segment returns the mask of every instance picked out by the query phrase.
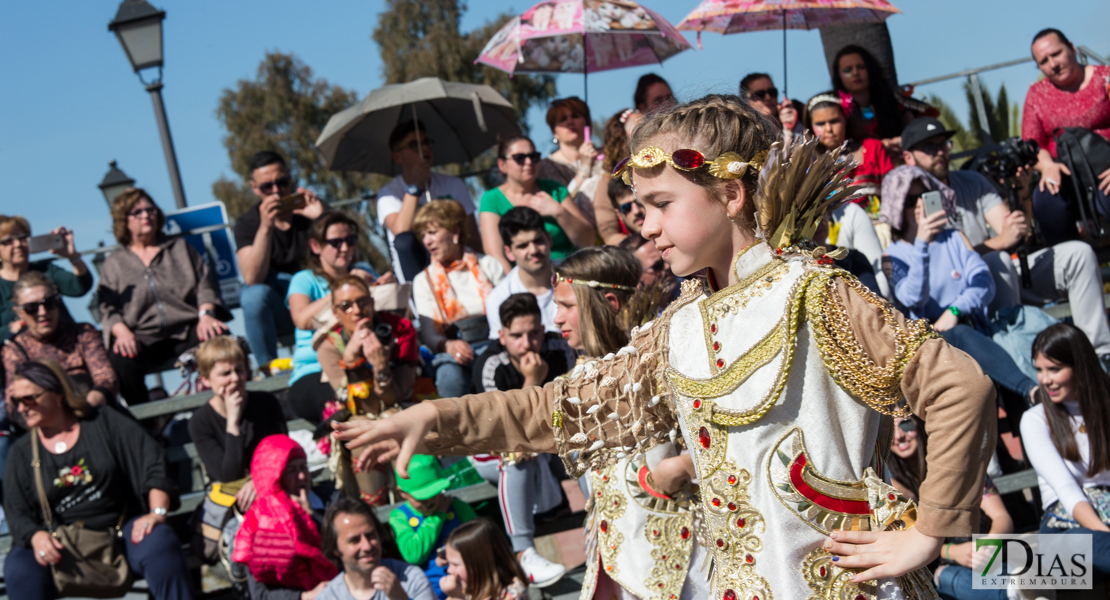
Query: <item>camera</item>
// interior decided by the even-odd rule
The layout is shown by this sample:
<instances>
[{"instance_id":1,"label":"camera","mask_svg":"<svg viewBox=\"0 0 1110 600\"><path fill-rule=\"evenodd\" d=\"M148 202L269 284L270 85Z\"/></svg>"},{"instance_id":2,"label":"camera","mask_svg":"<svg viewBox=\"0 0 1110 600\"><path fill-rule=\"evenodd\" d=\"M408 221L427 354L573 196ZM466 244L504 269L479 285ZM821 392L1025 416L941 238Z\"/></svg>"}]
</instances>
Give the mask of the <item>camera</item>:
<instances>
[{"instance_id":1,"label":"camera","mask_svg":"<svg viewBox=\"0 0 1110 600\"><path fill-rule=\"evenodd\" d=\"M373 332L383 346L388 346L392 341L392 327L387 323L383 322L379 322L374 325Z\"/></svg>"},{"instance_id":2,"label":"camera","mask_svg":"<svg viewBox=\"0 0 1110 600\"><path fill-rule=\"evenodd\" d=\"M1035 164L1038 158L1039 146L1035 140L1024 140L1019 137L1012 137L1004 140L999 144L973 151L974 157L965 168L978 171L993 181L998 181L1017 176L1018 169Z\"/></svg>"}]
</instances>

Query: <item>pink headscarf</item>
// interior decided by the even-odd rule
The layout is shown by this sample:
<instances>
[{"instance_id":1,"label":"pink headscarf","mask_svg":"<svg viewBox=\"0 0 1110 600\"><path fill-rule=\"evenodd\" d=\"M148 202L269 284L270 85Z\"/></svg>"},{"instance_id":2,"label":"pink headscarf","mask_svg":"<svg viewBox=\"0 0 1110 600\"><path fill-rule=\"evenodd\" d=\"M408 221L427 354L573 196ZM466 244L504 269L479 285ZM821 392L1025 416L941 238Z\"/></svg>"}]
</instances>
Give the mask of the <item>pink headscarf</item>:
<instances>
[{"instance_id":1,"label":"pink headscarf","mask_svg":"<svg viewBox=\"0 0 1110 600\"><path fill-rule=\"evenodd\" d=\"M880 221L889 224L893 230L902 230L903 207L910 188L914 180L920 180L928 191L939 190L942 195L942 201L945 211L951 220L957 219L956 206L956 194L954 190L920 167L908 165L902 165L890 171L884 176L881 188Z\"/></svg>"}]
</instances>

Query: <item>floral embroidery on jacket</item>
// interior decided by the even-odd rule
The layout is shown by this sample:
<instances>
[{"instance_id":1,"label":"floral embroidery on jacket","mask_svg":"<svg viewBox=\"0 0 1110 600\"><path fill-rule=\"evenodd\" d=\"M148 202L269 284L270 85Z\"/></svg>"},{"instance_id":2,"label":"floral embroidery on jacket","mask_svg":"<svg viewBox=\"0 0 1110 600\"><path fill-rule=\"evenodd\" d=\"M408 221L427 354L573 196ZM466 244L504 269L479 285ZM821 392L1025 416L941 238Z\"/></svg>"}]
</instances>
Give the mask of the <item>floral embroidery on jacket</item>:
<instances>
[{"instance_id":1,"label":"floral embroidery on jacket","mask_svg":"<svg viewBox=\"0 0 1110 600\"><path fill-rule=\"evenodd\" d=\"M85 458L80 458L77 463L71 467L63 467L59 469L58 476L54 481L55 486L61 488L67 488L82 484L87 484L91 483L93 478L91 473L85 463Z\"/></svg>"}]
</instances>

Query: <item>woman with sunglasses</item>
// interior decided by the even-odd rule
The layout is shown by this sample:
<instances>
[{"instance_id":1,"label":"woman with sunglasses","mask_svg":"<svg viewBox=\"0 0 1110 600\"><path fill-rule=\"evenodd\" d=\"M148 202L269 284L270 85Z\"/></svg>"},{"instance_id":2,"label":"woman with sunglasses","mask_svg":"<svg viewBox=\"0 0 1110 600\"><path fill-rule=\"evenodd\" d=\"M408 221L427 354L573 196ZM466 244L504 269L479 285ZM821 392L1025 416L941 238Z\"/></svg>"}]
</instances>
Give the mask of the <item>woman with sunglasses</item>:
<instances>
[{"instance_id":1,"label":"woman with sunglasses","mask_svg":"<svg viewBox=\"0 0 1110 600\"><path fill-rule=\"evenodd\" d=\"M355 419L375 419L397 412L403 402L411 401L416 379L416 367L420 364L419 343L416 330L408 319L386 312L376 312L369 287L361 277L351 275L335 280L330 296L331 309L338 323L325 330L318 331L314 338L318 360L329 383ZM372 504L382 503L384 486L389 482L389 469L372 469L353 474L364 499ZM349 468L349 455L344 464ZM343 476L352 474L349 469Z\"/></svg>"},{"instance_id":2,"label":"woman with sunglasses","mask_svg":"<svg viewBox=\"0 0 1110 600\"><path fill-rule=\"evenodd\" d=\"M4 366L5 380L10 388L18 365L28 360L49 359L58 363L75 382L77 394L93 406L114 402L118 391L118 383L100 332L89 323L76 323L61 319L62 303L55 283L42 272L28 271L15 283L13 294L17 317L26 324L25 328L9 340L0 351ZM14 413L14 406L9 403L8 412Z\"/></svg>"},{"instance_id":3,"label":"woman with sunglasses","mask_svg":"<svg viewBox=\"0 0 1110 600\"><path fill-rule=\"evenodd\" d=\"M592 219L592 208L589 204L603 172L597 159L599 152L585 133L591 122L589 107L578 97L569 97L552 102L546 114L546 121L553 134L553 141L558 149L539 162L536 172L538 178L556 181L567 187L568 195L575 200L584 214Z\"/></svg>"},{"instance_id":4,"label":"woman with sunglasses","mask_svg":"<svg viewBox=\"0 0 1110 600\"><path fill-rule=\"evenodd\" d=\"M133 573L149 582L150 594L157 600L183 600L192 598L190 577L180 542L166 521L168 513L178 505L176 484L167 474L164 448L134 420L111 408L92 408L73 391L73 385L60 366L50 360L35 360L21 364L12 383L11 399L32 430L14 443L5 468L4 510L12 535L12 547L3 566L8 596L28 600L55 598L57 594L51 568L69 563L74 573L83 569L46 526L45 512L49 511L53 525L76 525L85 530L108 531L119 527L123 553ZM39 492L32 460L39 461L43 490ZM48 507L39 501L45 495Z\"/></svg>"},{"instance_id":5,"label":"woman with sunglasses","mask_svg":"<svg viewBox=\"0 0 1110 600\"><path fill-rule=\"evenodd\" d=\"M485 192L481 198L479 212L483 249L488 256L497 258L507 273L512 267L504 257L504 243L497 229L502 215L515 206L529 206L544 216L545 228L552 238L552 259L558 263L579 248L593 245L595 233L593 227L573 200L567 203L568 191L560 182L538 177L539 154L530 138L521 135L507 137L499 143L497 166L506 178L506 182Z\"/></svg>"},{"instance_id":6,"label":"woman with sunglasses","mask_svg":"<svg viewBox=\"0 0 1110 600\"><path fill-rule=\"evenodd\" d=\"M356 263L358 252L359 226L352 218L340 211L329 211L314 220L309 231L309 252L304 259L306 268L296 273L290 281L286 302L296 328L290 380L289 402L294 413L315 424L322 420L322 413L327 403L335 398L331 386L320 378L321 368L312 345L313 333L330 320L331 306L330 296L332 283L349 275L361 276L368 284L392 281L392 273L379 279L367 263Z\"/></svg>"},{"instance_id":7,"label":"woman with sunglasses","mask_svg":"<svg viewBox=\"0 0 1110 600\"><path fill-rule=\"evenodd\" d=\"M75 249L73 232L63 227L52 230L50 234L62 236L65 243L64 247L49 251L57 257L68 259L72 268L68 271L54 264L54 258L34 262L30 261L29 240L31 236L31 227L24 217L0 215L0 338L6 337L8 332L15 333L21 325L13 310L12 299L13 286L23 274L32 271L43 273L56 284L60 294L72 297L82 297L93 287L93 277L80 255ZM65 321L73 321L63 304L61 310Z\"/></svg>"},{"instance_id":8,"label":"woman with sunglasses","mask_svg":"<svg viewBox=\"0 0 1110 600\"><path fill-rule=\"evenodd\" d=\"M100 280L97 292L102 330L110 335L110 360L119 378L121 396L131 405L147 403L149 396L144 380L147 373L205 340L229 331L224 322L232 317L223 305L219 290L209 272L207 263L183 237L168 237L163 232L165 216L143 189L131 188L120 194L112 203L113 231L120 247L108 256L99 270Z\"/></svg>"},{"instance_id":9,"label":"woman with sunglasses","mask_svg":"<svg viewBox=\"0 0 1110 600\"><path fill-rule=\"evenodd\" d=\"M981 568L990 557L990 551L976 555L970 536L947 537L941 547L940 564L934 572L934 582L942 600L1008 600L1007 590L972 590L972 565ZM914 418L895 417L889 456L886 463L892 485L909 498L919 500L920 486L926 475L926 458L927 438L924 423ZM987 475L983 487L979 528L969 533L998 534L1012 533L1014 529L1013 520L991 478Z\"/></svg>"}]
</instances>

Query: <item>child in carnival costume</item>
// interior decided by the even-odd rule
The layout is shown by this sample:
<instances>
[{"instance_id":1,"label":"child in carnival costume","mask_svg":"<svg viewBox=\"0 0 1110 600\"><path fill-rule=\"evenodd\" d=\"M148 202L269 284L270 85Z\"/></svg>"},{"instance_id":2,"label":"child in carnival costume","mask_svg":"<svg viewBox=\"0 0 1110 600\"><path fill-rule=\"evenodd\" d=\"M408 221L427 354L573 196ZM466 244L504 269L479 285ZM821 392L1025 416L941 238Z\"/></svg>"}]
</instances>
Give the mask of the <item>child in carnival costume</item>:
<instances>
[{"instance_id":1,"label":"child in carnival costume","mask_svg":"<svg viewBox=\"0 0 1110 600\"><path fill-rule=\"evenodd\" d=\"M701 532L710 546L712 597L720 600L936 598L924 566L937 557L945 536L969 535L977 524L981 485L996 436L992 385L972 358L946 344L925 322L910 321L833 264L830 254L808 243L824 213L851 196L837 150L816 155L814 139L783 149L770 125L738 97L714 95L649 114L633 134L630 159L615 170L628 178L646 212L642 233L655 242L676 275L688 277L705 269L705 280L687 280L681 297L657 320L634 331L629 344L609 358L581 368L542 388L425 402L383 422L339 426L339 438L370 446L358 461L397 459L401 475L415 450L460 454L503 450L558 451L573 473L606 466L682 435L690 449L700 485ZM876 475L888 446L892 415L921 417L932 441L918 503L910 502Z\"/></svg>"},{"instance_id":2,"label":"child in carnival costume","mask_svg":"<svg viewBox=\"0 0 1110 600\"><path fill-rule=\"evenodd\" d=\"M627 454L610 467L591 470L587 475L589 481L586 541L587 568L580 600L619 598L704 598L709 592L706 576L689 567L702 562L706 551L695 542L691 490L681 482L690 457L677 455L676 445L668 441L639 456ZM644 268L631 252L614 246L583 248L556 267L554 297L558 310L554 320L571 347L585 354L579 361L579 371L613 358L629 341L629 330L655 316L666 295L662 284L638 291L637 287ZM652 475L662 475L658 483Z\"/></svg>"}]
</instances>

